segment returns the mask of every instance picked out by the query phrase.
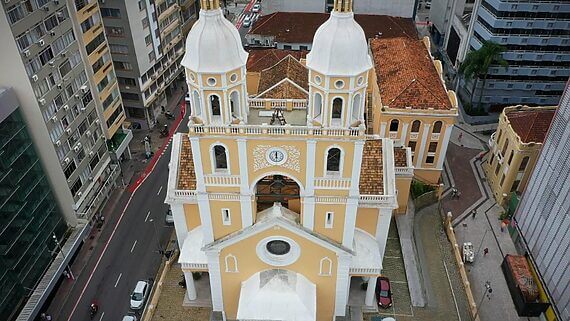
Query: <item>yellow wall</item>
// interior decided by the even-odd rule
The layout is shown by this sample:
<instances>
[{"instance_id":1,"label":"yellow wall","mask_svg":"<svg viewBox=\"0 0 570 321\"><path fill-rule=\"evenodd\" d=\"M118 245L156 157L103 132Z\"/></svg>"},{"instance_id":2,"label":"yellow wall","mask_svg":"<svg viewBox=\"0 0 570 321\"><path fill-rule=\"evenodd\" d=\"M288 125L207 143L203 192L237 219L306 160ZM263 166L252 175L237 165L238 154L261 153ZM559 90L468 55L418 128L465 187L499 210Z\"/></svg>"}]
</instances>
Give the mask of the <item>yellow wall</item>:
<instances>
[{"instance_id":1,"label":"yellow wall","mask_svg":"<svg viewBox=\"0 0 570 321\"><path fill-rule=\"evenodd\" d=\"M241 211L240 202L238 201L210 201L210 211L212 219L212 223L214 236L214 240L219 239L227 235L242 229ZM230 211L231 225L223 225L222 214L222 209L229 209Z\"/></svg>"},{"instance_id":2,"label":"yellow wall","mask_svg":"<svg viewBox=\"0 0 570 321\"><path fill-rule=\"evenodd\" d=\"M201 225L201 222L198 207L196 204L183 204L184 208L185 216L186 220L187 230L190 231L197 227Z\"/></svg>"},{"instance_id":3,"label":"yellow wall","mask_svg":"<svg viewBox=\"0 0 570 321\"><path fill-rule=\"evenodd\" d=\"M300 273L316 285L317 297L317 321L328 321L333 320L336 288L337 257L336 253L282 228L276 227L260 233L225 248L220 253L220 261L224 307L227 319L236 319L240 293L241 283L256 273L264 270L277 268L264 263L257 257L256 250L257 243L266 237L280 235L287 237L298 243L301 248L300 258L294 263L288 266L279 268ZM319 276L319 264L322 257L327 257L333 261L331 276ZM229 254L236 256L238 264L238 273L226 273L224 258Z\"/></svg>"},{"instance_id":4,"label":"yellow wall","mask_svg":"<svg viewBox=\"0 0 570 321\"><path fill-rule=\"evenodd\" d=\"M342 239L344 227L345 218L346 214L346 204L324 204L316 203L315 205L314 220L314 231L318 233L326 236L334 240L339 243L342 243ZM325 228L325 218L326 212L333 212L333 228Z\"/></svg>"},{"instance_id":5,"label":"yellow wall","mask_svg":"<svg viewBox=\"0 0 570 321\"><path fill-rule=\"evenodd\" d=\"M374 208L358 208L357 212L356 223L356 228L363 230L374 236L376 235L376 230L378 219L379 210Z\"/></svg>"},{"instance_id":6,"label":"yellow wall","mask_svg":"<svg viewBox=\"0 0 570 321\"><path fill-rule=\"evenodd\" d=\"M254 95L258 94L259 85L260 77L260 73L258 72L248 72L247 75L247 91L249 95Z\"/></svg>"},{"instance_id":7,"label":"yellow wall","mask_svg":"<svg viewBox=\"0 0 570 321\"><path fill-rule=\"evenodd\" d=\"M341 141L337 142L325 141L317 141L316 147L315 162L315 177L325 177L326 161L326 154L328 149L332 147L337 147L341 149L342 159L341 163L342 167L342 178L351 178L352 174L352 170L354 157L354 142L345 142Z\"/></svg>"},{"instance_id":8,"label":"yellow wall","mask_svg":"<svg viewBox=\"0 0 570 321\"><path fill-rule=\"evenodd\" d=\"M409 197L410 187L412 179L411 177L396 177L396 187L398 192L397 199L399 208L394 213L401 214L405 214L407 209L407 205Z\"/></svg>"}]
</instances>

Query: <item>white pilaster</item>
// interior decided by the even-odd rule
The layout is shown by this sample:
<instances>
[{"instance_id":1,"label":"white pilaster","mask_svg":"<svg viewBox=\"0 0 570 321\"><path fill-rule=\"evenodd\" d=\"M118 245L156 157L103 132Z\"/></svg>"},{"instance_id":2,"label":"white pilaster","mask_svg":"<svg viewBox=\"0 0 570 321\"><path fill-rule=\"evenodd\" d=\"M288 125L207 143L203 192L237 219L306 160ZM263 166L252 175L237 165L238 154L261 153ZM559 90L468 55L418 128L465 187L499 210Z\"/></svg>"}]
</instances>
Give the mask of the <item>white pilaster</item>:
<instances>
[{"instance_id":1,"label":"white pilaster","mask_svg":"<svg viewBox=\"0 0 570 321\"><path fill-rule=\"evenodd\" d=\"M368 284L366 292L365 301L365 305L371 307L373 307L375 302L375 290L378 277L374 277L370 277L368 281Z\"/></svg>"},{"instance_id":2,"label":"white pilaster","mask_svg":"<svg viewBox=\"0 0 570 321\"><path fill-rule=\"evenodd\" d=\"M315 161L316 145L316 140L307 140L307 149L306 172L306 179L305 196L303 202L303 221L302 223L304 227L313 230L314 226L314 212L315 208L314 195Z\"/></svg>"},{"instance_id":3,"label":"white pilaster","mask_svg":"<svg viewBox=\"0 0 570 321\"><path fill-rule=\"evenodd\" d=\"M453 124L448 124L446 127L443 140L440 149L438 157L438 159L436 167L438 169L442 169L445 159L446 153L450 139L451 133L453 128Z\"/></svg>"},{"instance_id":4,"label":"white pilaster","mask_svg":"<svg viewBox=\"0 0 570 321\"><path fill-rule=\"evenodd\" d=\"M380 130L379 134L382 138L387 137L386 131L387 123L385 122L381 122L380 125Z\"/></svg>"},{"instance_id":5,"label":"white pilaster","mask_svg":"<svg viewBox=\"0 0 570 321\"><path fill-rule=\"evenodd\" d=\"M209 203L208 195L204 193L200 193L195 197L197 197L198 209L199 209L202 228L203 231L204 243L208 244L214 241L213 233L213 229L211 219L211 213Z\"/></svg>"},{"instance_id":6,"label":"white pilaster","mask_svg":"<svg viewBox=\"0 0 570 321\"><path fill-rule=\"evenodd\" d=\"M379 246L380 256L383 261L385 250L390 224L392 213L392 209L386 208L380 208L379 211L375 237L377 242Z\"/></svg>"},{"instance_id":7,"label":"white pilaster","mask_svg":"<svg viewBox=\"0 0 570 321\"><path fill-rule=\"evenodd\" d=\"M240 202L241 212L242 228L245 228L253 224L253 214L252 212L250 192L248 184L249 183L248 174L247 147L247 141L242 138L237 139L239 157L240 177Z\"/></svg>"},{"instance_id":8,"label":"white pilaster","mask_svg":"<svg viewBox=\"0 0 570 321\"><path fill-rule=\"evenodd\" d=\"M172 213L179 248L181 249L188 232L187 224L183 204L178 203L174 203L170 205Z\"/></svg>"},{"instance_id":9,"label":"white pilaster","mask_svg":"<svg viewBox=\"0 0 570 321\"><path fill-rule=\"evenodd\" d=\"M347 200L344 227L342 245L350 249L353 249L353 241L355 229L356 217L358 205L358 197L349 197Z\"/></svg>"},{"instance_id":10,"label":"white pilaster","mask_svg":"<svg viewBox=\"0 0 570 321\"><path fill-rule=\"evenodd\" d=\"M336 293L335 302L335 316L345 316L346 307L348 299L348 291L350 283L349 270L350 260L350 256L346 254L340 254L338 258Z\"/></svg>"},{"instance_id":11,"label":"white pilaster","mask_svg":"<svg viewBox=\"0 0 570 321\"><path fill-rule=\"evenodd\" d=\"M221 274L219 258L219 252L215 251L210 252L206 252L208 263L212 301L212 307L214 311L223 311L223 296L222 289Z\"/></svg>"},{"instance_id":12,"label":"white pilaster","mask_svg":"<svg viewBox=\"0 0 570 321\"><path fill-rule=\"evenodd\" d=\"M192 273L193 272L188 271L184 271L184 276L186 284L186 292L189 300L196 300L197 296L197 294Z\"/></svg>"},{"instance_id":13,"label":"white pilaster","mask_svg":"<svg viewBox=\"0 0 570 321\"><path fill-rule=\"evenodd\" d=\"M422 168L423 161L425 157L425 153L426 143L431 140L430 129L431 125L429 124L425 124L423 130L421 142L419 151L415 152L415 159L416 163L415 167L418 168Z\"/></svg>"},{"instance_id":14,"label":"white pilaster","mask_svg":"<svg viewBox=\"0 0 570 321\"><path fill-rule=\"evenodd\" d=\"M397 143L397 146L404 146L406 145L406 141L408 130L409 124L408 122L404 122L402 128L401 137L399 141L400 142L395 142L395 146Z\"/></svg>"},{"instance_id":15,"label":"white pilaster","mask_svg":"<svg viewBox=\"0 0 570 321\"><path fill-rule=\"evenodd\" d=\"M203 170L201 153L199 139L198 137L189 137L193 158L195 171L196 181L196 188L197 192L205 192L204 170Z\"/></svg>"}]
</instances>

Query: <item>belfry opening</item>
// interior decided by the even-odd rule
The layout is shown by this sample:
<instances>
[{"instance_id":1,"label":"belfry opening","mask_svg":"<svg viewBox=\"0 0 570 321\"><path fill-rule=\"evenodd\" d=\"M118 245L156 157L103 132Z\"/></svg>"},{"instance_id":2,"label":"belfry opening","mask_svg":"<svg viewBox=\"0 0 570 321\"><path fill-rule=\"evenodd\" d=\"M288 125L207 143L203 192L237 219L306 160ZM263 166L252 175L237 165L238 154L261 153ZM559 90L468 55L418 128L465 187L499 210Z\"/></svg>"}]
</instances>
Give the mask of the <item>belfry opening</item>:
<instances>
[{"instance_id":1,"label":"belfry opening","mask_svg":"<svg viewBox=\"0 0 570 321\"><path fill-rule=\"evenodd\" d=\"M296 181L286 176L276 174L267 176L266 176L257 182L255 190L255 196L257 207L257 213L273 206L275 202L279 202L283 207L300 214L300 188Z\"/></svg>"}]
</instances>

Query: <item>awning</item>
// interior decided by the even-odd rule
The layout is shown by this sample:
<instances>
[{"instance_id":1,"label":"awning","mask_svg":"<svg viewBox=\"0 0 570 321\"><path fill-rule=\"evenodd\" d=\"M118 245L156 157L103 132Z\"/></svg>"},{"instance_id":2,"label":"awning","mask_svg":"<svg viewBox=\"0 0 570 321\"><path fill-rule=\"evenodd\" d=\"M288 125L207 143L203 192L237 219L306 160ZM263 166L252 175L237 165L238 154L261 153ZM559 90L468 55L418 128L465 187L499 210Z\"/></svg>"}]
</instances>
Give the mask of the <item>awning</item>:
<instances>
[{"instance_id":1,"label":"awning","mask_svg":"<svg viewBox=\"0 0 570 321\"><path fill-rule=\"evenodd\" d=\"M201 249L203 246L203 235L202 226L199 226L188 233L181 248L180 254L178 262L181 264L183 269L207 269L207 258L205 254Z\"/></svg>"},{"instance_id":2,"label":"awning","mask_svg":"<svg viewBox=\"0 0 570 321\"><path fill-rule=\"evenodd\" d=\"M382 259L377 241L368 234L360 230L356 229L354 235L353 246L355 253L352 259L350 266L351 273L364 274L380 274L382 269Z\"/></svg>"},{"instance_id":3,"label":"awning","mask_svg":"<svg viewBox=\"0 0 570 321\"><path fill-rule=\"evenodd\" d=\"M302 275L291 271L275 269L256 273L247 280L241 284L240 298L238 307L237 320L272 320L295 321L316 321L316 286Z\"/></svg>"}]
</instances>

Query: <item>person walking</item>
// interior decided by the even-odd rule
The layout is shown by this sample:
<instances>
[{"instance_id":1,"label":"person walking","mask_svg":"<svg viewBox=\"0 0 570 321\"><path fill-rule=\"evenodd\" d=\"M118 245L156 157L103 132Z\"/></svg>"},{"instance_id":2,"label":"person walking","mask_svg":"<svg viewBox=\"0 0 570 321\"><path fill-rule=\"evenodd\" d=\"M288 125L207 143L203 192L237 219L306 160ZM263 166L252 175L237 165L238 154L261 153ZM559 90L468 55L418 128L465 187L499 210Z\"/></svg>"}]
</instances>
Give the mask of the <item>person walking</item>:
<instances>
[{"instance_id":1,"label":"person walking","mask_svg":"<svg viewBox=\"0 0 570 321\"><path fill-rule=\"evenodd\" d=\"M477 215L477 211L478 210L474 209L471 211L472 219L475 219L476 213Z\"/></svg>"},{"instance_id":2,"label":"person walking","mask_svg":"<svg viewBox=\"0 0 570 321\"><path fill-rule=\"evenodd\" d=\"M484 250L484 256L485 256L489 253L489 249L488 248L484 248L483 252Z\"/></svg>"}]
</instances>

